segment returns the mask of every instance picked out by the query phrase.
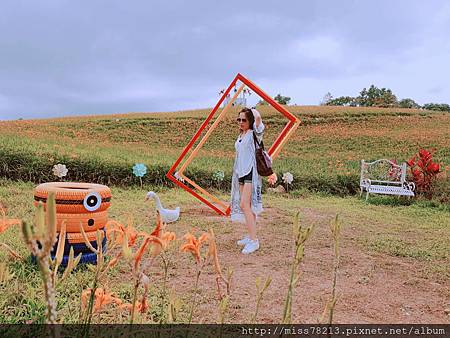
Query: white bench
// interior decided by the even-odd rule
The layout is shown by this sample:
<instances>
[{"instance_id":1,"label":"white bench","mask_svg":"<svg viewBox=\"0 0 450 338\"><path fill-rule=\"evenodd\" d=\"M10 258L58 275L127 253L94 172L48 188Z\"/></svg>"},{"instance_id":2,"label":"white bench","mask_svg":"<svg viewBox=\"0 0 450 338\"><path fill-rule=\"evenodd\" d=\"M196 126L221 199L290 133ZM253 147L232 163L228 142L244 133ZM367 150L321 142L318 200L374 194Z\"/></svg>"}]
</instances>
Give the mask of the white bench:
<instances>
[{"instance_id":1,"label":"white bench","mask_svg":"<svg viewBox=\"0 0 450 338\"><path fill-rule=\"evenodd\" d=\"M365 190L366 192L366 201L370 193L381 194L404 196L408 196L409 197L414 196L415 184L411 182L406 182L406 162L399 165L387 159L382 159L371 162L366 162L361 159L361 167L360 188L361 190L360 197Z\"/></svg>"}]
</instances>

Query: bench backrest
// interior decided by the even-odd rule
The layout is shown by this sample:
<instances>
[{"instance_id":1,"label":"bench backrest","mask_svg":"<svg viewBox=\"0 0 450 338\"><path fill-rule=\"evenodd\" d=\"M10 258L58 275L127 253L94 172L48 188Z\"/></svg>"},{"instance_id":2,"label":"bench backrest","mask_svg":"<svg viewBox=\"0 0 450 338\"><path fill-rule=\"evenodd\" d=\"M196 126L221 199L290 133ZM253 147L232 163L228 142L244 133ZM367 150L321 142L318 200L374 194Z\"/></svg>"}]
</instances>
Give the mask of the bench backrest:
<instances>
[{"instance_id":1,"label":"bench backrest","mask_svg":"<svg viewBox=\"0 0 450 338\"><path fill-rule=\"evenodd\" d=\"M365 160L361 160L361 171L360 184L363 185L363 180L369 179L373 182L383 183L390 184L398 184L403 185L406 179L406 163L403 163L400 165L386 159L381 159L371 162L365 162Z\"/></svg>"}]
</instances>

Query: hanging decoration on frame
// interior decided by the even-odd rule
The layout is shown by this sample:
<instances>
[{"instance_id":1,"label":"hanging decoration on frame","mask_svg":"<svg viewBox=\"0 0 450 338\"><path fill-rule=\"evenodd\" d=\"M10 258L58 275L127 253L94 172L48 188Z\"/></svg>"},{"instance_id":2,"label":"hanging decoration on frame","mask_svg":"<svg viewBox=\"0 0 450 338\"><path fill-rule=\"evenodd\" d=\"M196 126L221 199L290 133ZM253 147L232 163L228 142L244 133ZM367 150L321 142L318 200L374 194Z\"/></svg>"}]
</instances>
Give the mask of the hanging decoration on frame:
<instances>
[{"instance_id":1,"label":"hanging decoration on frame","mask_svg":"<svg viewBox=\"0 0 450 338\"><path fill-rule=\"evenodd\" d=\"M285 143L300 124L300 120L268 95L252 82L242 75L238 73L226 90L222 92L222 96L185 148L179 157L168 171L166 177L204 203L219 214L225 216L229 216L230 212L230 208L229 203L221 200L200 186L184 174L186 168L194 159L204 144L233 105L241 92L249 89L260 96L266 102L277 111L286 117L288 121L283 129L269 149L268 152L272 159L276 157ZM217 113L216 119L203 136L193 150L193 145L200 137L202 133L216 114ZM219 108L225 99L226 103L221 112L218 113ZM187 155L187 158L178 170L176 169ZM233 90L233 96L229 93ZM192 149L188 157L188 152ZM238 88L238 82L241 82Z\"/></svg>"}]
</instances>

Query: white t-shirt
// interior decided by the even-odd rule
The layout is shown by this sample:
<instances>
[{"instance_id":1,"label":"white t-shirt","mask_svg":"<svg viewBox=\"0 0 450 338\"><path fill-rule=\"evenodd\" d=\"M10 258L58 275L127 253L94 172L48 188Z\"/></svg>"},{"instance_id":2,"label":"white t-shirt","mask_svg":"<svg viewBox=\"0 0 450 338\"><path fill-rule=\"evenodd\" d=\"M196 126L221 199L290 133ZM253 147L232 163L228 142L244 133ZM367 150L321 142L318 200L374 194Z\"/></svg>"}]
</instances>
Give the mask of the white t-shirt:
<instances>
[{"instance_id":1,"label":"white t-shirt","mask_svg":"<svg viewBox=\"0 0 450 338\"><path fill-rule=\"evenodd\" d=\"M250 173L253 167L254 163L256 163L255 154L255 147L254 143L253 132L254 132L257 138L258 142L261 142L264 129L264 125L262 121L257 129L255 122L253 126L253 130L249 129L245 134L239 135L235 143L236 155L235 170L238 175L238 177L242 177Z\"/></svg>"}]
</instances>

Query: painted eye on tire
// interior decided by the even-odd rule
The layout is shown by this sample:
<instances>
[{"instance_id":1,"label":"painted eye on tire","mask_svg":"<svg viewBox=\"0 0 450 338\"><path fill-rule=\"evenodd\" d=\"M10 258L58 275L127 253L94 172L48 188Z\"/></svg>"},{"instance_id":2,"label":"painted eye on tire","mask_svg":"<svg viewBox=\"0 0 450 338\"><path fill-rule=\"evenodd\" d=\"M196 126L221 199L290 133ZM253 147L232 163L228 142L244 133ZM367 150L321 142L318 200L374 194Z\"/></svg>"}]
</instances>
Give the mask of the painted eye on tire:
<instances>
[{"instance_id":1,"label":"painted eye on tire","mask_svg":"<svg viewBox=\"0 0 450 338\"><path fill-rule=\"evenodd\" d=\"M93 211L97 210L100 206L102 201L100 194L99 194L96 192L91 192L87 195L86 195L83 201L83 205L86 210L89 211Z\"/></svg>"}]
</instances>

